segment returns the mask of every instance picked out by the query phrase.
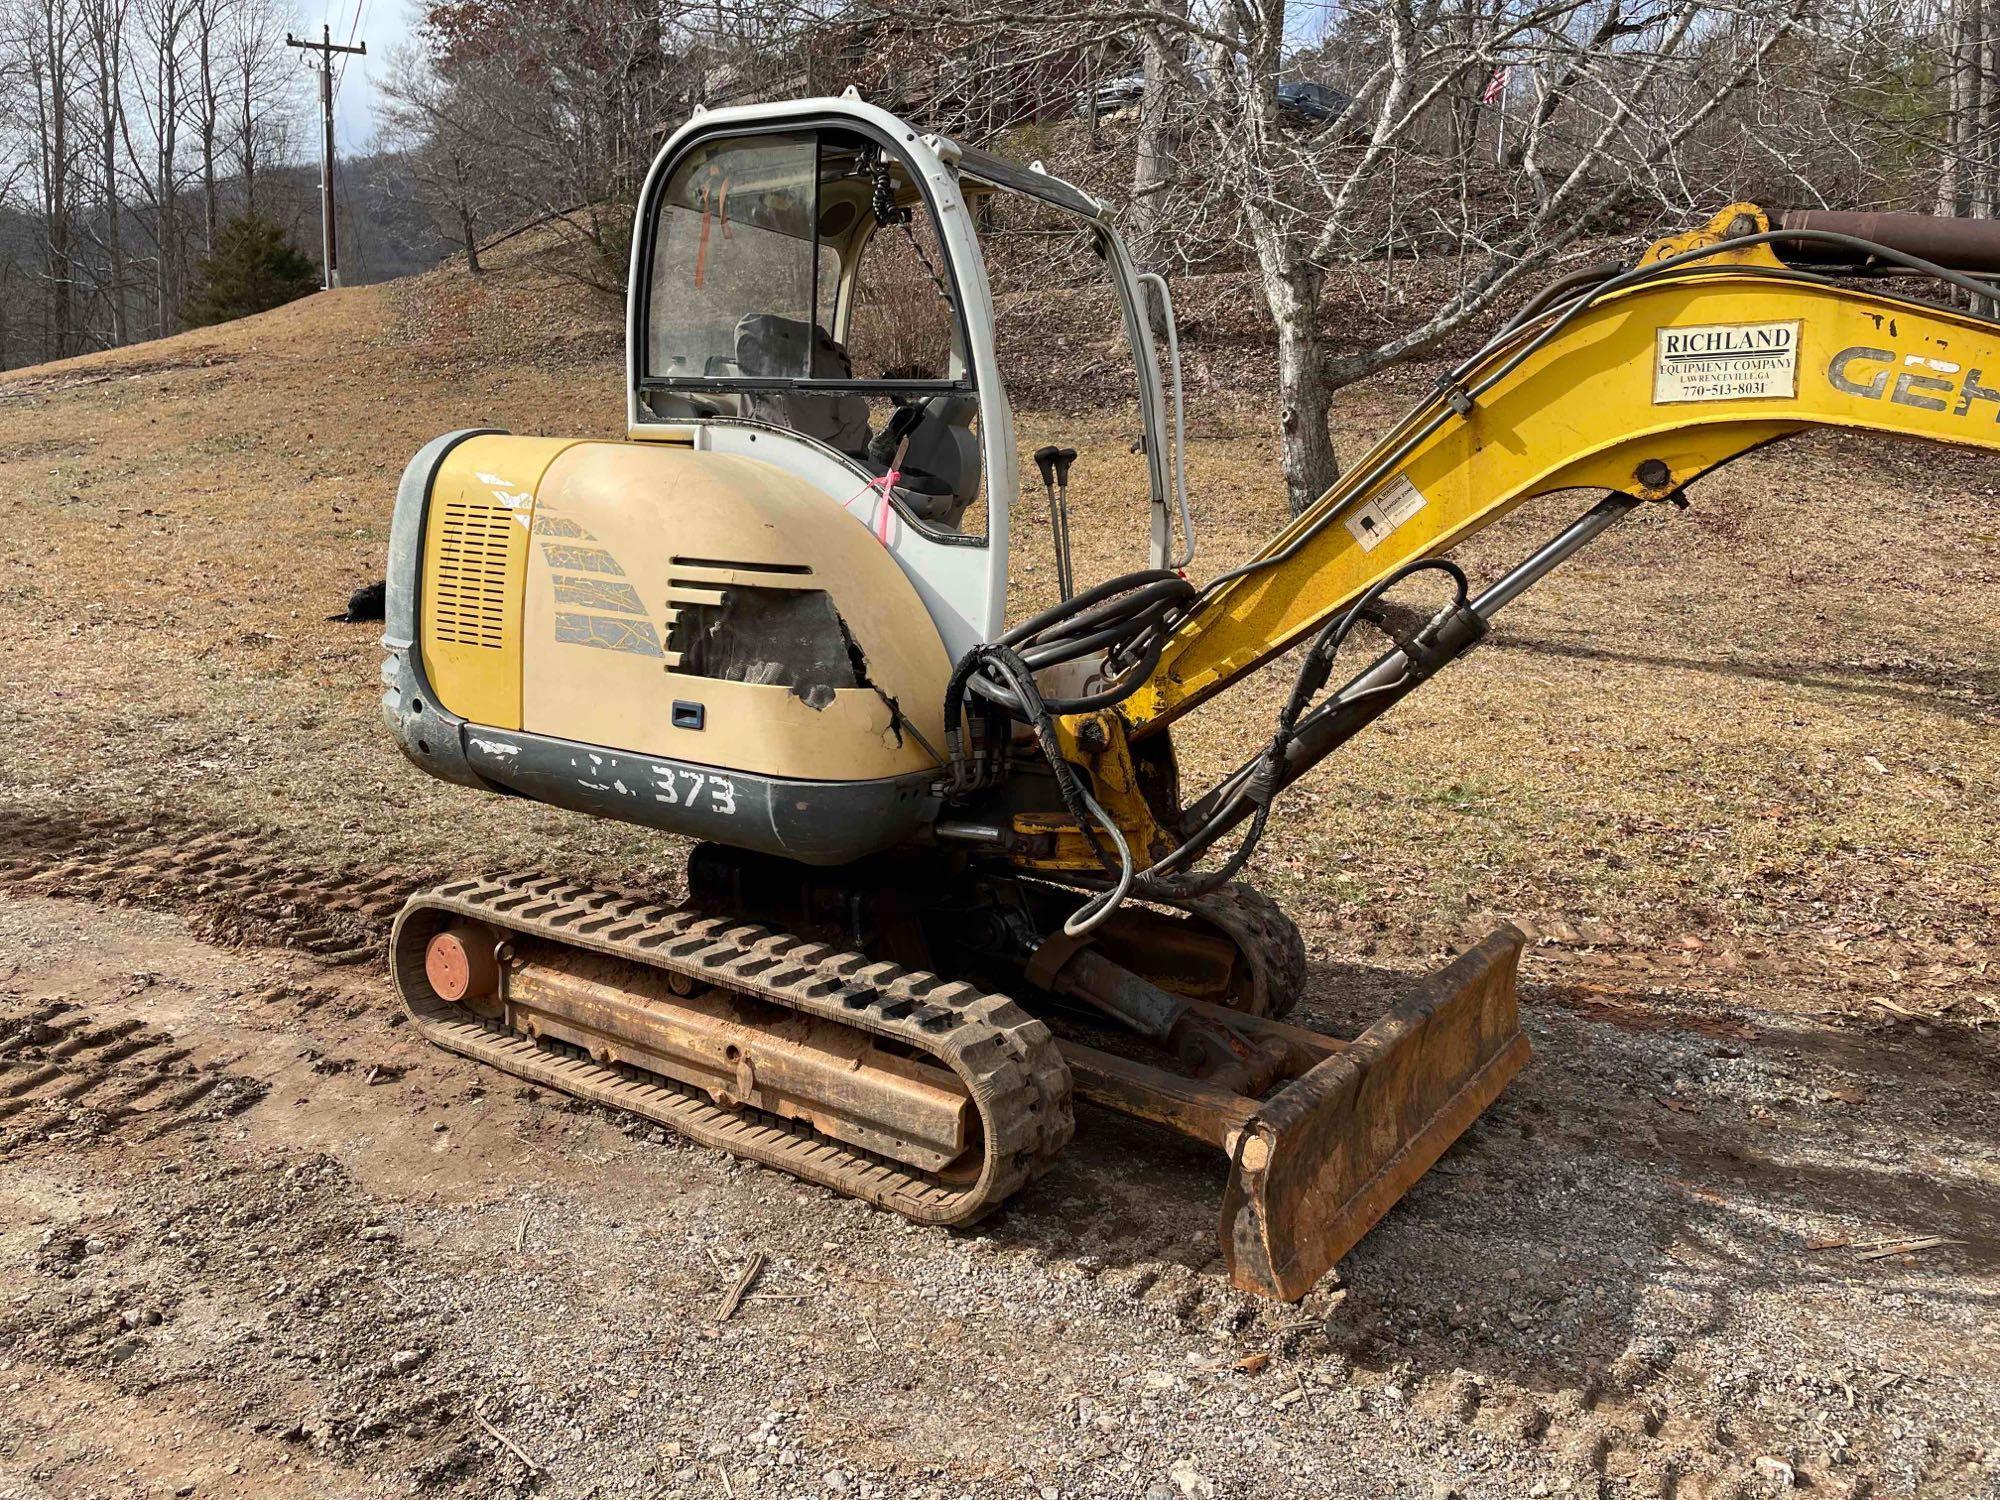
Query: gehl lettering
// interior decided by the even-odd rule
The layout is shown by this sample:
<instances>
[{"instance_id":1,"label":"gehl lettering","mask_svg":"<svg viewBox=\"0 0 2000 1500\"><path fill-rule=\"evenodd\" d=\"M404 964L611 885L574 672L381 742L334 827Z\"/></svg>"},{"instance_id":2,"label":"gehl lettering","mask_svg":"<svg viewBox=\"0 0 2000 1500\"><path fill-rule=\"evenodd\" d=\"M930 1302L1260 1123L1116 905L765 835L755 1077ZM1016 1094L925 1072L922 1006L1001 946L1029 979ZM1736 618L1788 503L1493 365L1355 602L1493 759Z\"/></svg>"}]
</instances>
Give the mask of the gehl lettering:
<instances>
[{"instance_id":1,"label":"gehl lettering","mask_svg":"<svg viewBox=\"0 0 2000 1500\"><path fill-rule=\"evenodd\" d=\"M1893 403L1926 410L1949 411L1955 416L1966 416L1975 401L1994 402L1996 419L2000 421L2000 390L1982 384L1983 370L1975 368L1957 374L1958 366L1920 356L1899 357L1894 351L1870 346L1848 346L1834 355L1828 366L1828 379L1835 388L1849 394L1874 399L1886 398ZM1891 383L1892 368L1899 363L1907 365L1919 362L1925 367L1896 369Z\"/></svg>"}]
</instances>

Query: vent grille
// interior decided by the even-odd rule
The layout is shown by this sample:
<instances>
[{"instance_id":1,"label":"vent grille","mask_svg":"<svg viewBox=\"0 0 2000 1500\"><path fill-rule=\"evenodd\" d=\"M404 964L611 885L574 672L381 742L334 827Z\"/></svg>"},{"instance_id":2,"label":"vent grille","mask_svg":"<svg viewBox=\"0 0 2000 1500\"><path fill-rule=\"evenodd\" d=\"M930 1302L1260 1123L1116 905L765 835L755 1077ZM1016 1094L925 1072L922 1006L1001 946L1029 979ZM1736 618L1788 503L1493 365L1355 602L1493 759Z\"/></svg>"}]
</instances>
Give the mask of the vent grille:
<instances>
[{"instance_id":1,"label":"vent grille","mask_svg":"<svg viewBox=\"0 0 2000 1500\"><path fill-rule=\"evenodd\" d=\"M447 501L441 513L435 595L433 602L433 627L437 640L496 650L502 649L506 616L506 584L515 523L513 513L499 506L458 500Z\"/></svg>"}]
</instances>

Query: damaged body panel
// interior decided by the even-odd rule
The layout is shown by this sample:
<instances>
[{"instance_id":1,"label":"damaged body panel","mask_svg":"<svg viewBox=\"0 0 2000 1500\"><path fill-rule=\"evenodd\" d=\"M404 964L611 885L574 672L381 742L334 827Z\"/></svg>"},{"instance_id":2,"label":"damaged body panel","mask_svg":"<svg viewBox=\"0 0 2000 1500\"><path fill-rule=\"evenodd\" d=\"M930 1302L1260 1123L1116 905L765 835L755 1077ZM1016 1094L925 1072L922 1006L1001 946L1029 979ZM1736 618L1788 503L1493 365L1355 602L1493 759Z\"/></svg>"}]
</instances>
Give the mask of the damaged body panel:
<instances>
[{"instance_id":1,"label":"damaged body panel","mask_svg":"<svg viewBox=\"0 0 2000 1500\"><path fill-rule=\"evenodd\" d=\"M658 755L782 780L864 782L937 771L922 742L941 743L943 690L951 668L938 632L915 589L873 536L815 486L760 460L665 444L583 443L552 461L534 493L534 542L524 568L521 729L615 751ZM937 721L912 736L892 701L918 705Z\"/></svg>"},{"instance_id":2,"label":"damaged body panel","mask_svg":"<svg viewBox=\"0 0 2000 1500\"><path fill-rule=\"evenodd\" d=\"M814 861L844 859L913 833L932 817L948 658L923 601L879 543L820 490L766 462L672 445L550 440L471 432L432 444L405 473L392 548L385 710L407 755L431 772L567 807Z\"/></svg>"},{"instance_id":3,"label":"damaged body panel","mask_svg":"<svg viewBox=\"0 0 2000 1500\"><path fill-rule=\"evenodd\" d=\"M811 708L822 709L832 703L835 691L864 686L865 662L828 594L825 590L733 586L717 591L720 602L680 605L672 645L683 673L716 679L787 687Z\"/></svg>"}]
</instances>

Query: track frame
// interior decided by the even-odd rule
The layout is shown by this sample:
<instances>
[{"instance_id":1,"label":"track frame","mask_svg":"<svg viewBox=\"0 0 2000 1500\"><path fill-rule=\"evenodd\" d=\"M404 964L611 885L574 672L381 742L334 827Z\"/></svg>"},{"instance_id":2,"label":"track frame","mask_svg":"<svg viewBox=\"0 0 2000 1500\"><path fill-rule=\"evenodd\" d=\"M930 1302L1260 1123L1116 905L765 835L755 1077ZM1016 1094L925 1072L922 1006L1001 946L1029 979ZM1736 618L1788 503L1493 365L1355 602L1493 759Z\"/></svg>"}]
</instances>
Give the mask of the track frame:
<instances>
[{"instance_id":1,"label":"track frame","mask_svg":"<svg viewBox=\"0 0 2000 1500\"><path fill-rule=\"evenodd\" d=\"M1073 1135L1070 1073L1046 1027L1007 997L768 928L549 877L523 875L461 881L412 895L397 918L390 939L391 972L413 1025L439 1046L542 1085L653 1120L689 1138L930 1224L959 1225L974 1221L1050 1166ZM607 955L891 1040L950 1070L965 1087L979 1120L978 1164L969 1181L943 1180L836 1141L759 1110L722 1108L699 1089L613 1061L597 1061L521 1035L440 997L424 973L429 939L460 919Z\"/></svg>"}]
</instances>

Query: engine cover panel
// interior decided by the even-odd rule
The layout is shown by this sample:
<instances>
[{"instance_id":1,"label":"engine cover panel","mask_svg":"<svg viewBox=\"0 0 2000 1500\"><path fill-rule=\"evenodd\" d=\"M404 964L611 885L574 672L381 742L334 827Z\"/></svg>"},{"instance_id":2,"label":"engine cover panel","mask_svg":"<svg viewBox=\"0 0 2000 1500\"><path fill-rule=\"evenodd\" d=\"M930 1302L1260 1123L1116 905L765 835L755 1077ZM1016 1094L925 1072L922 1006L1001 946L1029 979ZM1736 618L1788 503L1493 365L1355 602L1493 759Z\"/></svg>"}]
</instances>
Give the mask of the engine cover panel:
<instances>
[{"instance_id":1,"label":"engine cover panel","mask_svg":"<svg viewBox=\"0 0 2000 1500\"><path fill-rule=\"evenodd\" d=\"M869 532L832 497L771 463L671 444L545 439L476 432L458 438L431 459L428 476L406 475L396 529L422 535L392 549L390 599L411 629L386 642L413 686L388 705L392 724L413 714L427 682L433 707L475 725L788 780L877 780L938 771L942 698L951 663L917 590ZM425 485L418 527L407 524L412 480Z\"/></svg>"}]
</instances>

